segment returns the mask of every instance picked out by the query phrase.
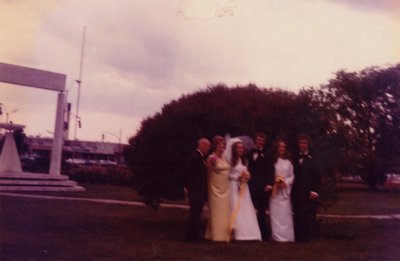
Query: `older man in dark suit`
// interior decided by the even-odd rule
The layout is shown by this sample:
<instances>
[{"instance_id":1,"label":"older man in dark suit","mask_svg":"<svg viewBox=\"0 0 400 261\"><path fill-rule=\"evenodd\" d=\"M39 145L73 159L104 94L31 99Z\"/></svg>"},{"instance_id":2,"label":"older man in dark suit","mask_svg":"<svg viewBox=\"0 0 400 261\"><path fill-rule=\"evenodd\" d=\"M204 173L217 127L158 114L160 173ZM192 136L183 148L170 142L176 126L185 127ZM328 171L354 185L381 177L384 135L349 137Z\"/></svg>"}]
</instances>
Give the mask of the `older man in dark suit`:
<instances>
[{"instance_id":1,"label":"older man in dark suit","mask_svg":"<svg viewBox=\"0 0 400 261\"><path fill-rule=\"evenodd\" d=\"M314 159L310 152L310 139L308 135L301 134L298 138L298 152L294 159L294 170L295 178L292 187L292 191L291 195L293 207L294 216L295 238L296 242L305 242L309 240L311 231L311 226L314 218L313 214L315 211L315 203L319 196L318 194L320 178L316 167Z\"/></svg>"},{"instance_id":2,"label":"older man in dark suit","mask_svg":"<svg viewBox=\"0 0 400 261\"><path fill-rule=\"evenodd\" d=\"M204 204L207 198L207 168L205 164L206 158L210 149L211 144L209 140L205 138L198 139L197 148L190 156L188 160L189 166L190 164L190 169L186 170L185 177L185 189L187 193L189 201L190 207L190 211L189 224L186 233L185 238L185 242L196 242L200 241L203 237L201 234L201 217Z\"/></svg>"}]
</instances>

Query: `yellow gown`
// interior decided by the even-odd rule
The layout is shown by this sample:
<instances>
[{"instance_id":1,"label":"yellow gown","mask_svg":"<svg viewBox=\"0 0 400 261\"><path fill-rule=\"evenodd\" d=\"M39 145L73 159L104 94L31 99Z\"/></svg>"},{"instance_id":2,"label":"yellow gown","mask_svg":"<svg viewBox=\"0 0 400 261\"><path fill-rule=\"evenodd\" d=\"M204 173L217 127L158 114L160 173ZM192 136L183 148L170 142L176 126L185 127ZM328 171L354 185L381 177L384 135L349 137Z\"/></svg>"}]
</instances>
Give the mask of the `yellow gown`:
<instances>
[{"instance_id":1,"label":"yellow gown","mask_svg":"<svg viewBox=\"0 0 400 261\"><path fill-rule=\"evenodd\" d=\"M227 161L221 158L217 158L216 162L212 169L208 172L208 206L210 215L205 234L205 238L214 241L225 241L229 238L228 233L230 218L230 206L229 183L229 174L230 166Z\"/></svg>"}]
</instances>

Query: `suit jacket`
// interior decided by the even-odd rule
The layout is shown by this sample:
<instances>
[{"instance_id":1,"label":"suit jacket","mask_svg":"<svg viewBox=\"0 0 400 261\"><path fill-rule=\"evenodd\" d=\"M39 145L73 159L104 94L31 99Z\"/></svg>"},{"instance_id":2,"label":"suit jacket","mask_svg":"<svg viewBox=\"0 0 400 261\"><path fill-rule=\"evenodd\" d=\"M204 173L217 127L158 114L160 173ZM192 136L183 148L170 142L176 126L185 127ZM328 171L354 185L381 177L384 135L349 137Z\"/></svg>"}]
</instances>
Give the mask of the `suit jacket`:
<instances>
[{"instance_id":1,"label":"suit jacket","mask_svg":"<svg viewBox=\"0 0 400 261\"><path fill-rule=\"evenodd\" d=\"M273 183L272 170L270 160L267 156L266 149L262 150L260 155L254 161L254 155L257 151L255 147L249 151L247 156L248 162L248 169L251 175L251 179L249 180L249 184L250 190L253 195L258 194L264 192L264 189L267 184L272 185Z\"/></svg>"},{"instance_id":2,"label":"suit jacket","mask_svg":"<svg viewBox=\"0 0 400 261\"><path fill-rule=\"evenodd\" d=\"M294 160L294 172L295 178L292 186L292 190L291 194L293 203L300 203L309 201L309 195L311 191L319 193L319 175L316 168L314 158L308 154L303 160L301 164L300 161L301 157L298 153Z\"/></svg>"},{"instance_id":3,"label":"suit jacket","mask_svg":"<svg viewBox=\"0 0 400 261\"><path fill-rule=\"evenodd\" d=\"M188 189L188 195L190 200L206 200L207 194L207 168L205 164L205 159L200 152L196 150L189 156L187 164L190 166L185 172L185 184Z\"/></svg>"}]
</instances>

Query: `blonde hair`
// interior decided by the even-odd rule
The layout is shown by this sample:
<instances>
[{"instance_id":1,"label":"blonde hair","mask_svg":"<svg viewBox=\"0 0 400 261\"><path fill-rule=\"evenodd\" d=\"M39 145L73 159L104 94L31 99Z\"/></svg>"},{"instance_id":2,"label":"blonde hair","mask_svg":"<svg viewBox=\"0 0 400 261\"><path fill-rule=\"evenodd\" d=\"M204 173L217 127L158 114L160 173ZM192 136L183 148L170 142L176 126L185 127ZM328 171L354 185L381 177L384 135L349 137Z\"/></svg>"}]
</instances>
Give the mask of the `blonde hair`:
<instances>
[{"instance_id":1,"label":"blonde hair","mask_svg":"<svg viewBox=\"0 0 400 261\"><path fill-rule=\"evenodd\" d=\"M216 136L214 136L212 140L212 148L211 146L212 151L215 151L218 145L222 143L225 143L225 139L222 136L218 135Z\"/></svg>"}]
</instances>

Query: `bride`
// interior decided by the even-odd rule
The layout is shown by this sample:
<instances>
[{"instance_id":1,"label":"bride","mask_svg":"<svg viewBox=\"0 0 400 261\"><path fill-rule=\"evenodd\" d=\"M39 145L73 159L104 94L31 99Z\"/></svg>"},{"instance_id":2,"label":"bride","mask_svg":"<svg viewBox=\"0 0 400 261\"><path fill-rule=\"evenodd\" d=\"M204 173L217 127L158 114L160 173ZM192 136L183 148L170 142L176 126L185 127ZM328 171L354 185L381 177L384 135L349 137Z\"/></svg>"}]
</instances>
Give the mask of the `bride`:
<instances>
[{"instance_id":1,"label":"bride","mask_svg":"<svg viewBox=\"0 0 400 261\"><path fill-rule=\"evenodd\" d=\"M257 221L255 208L252 203L247 182L250 178L250 174L247 169L247 161L245 155L245 147L243 141L238 138L233 138L228 140L224 156L230 165L229 177L231 214L230 223L227 240L229 241L233 230L233 240L261 240L261 235Z\"/></svg>"}]
</instances>

